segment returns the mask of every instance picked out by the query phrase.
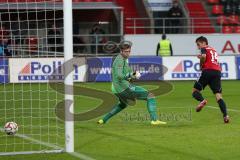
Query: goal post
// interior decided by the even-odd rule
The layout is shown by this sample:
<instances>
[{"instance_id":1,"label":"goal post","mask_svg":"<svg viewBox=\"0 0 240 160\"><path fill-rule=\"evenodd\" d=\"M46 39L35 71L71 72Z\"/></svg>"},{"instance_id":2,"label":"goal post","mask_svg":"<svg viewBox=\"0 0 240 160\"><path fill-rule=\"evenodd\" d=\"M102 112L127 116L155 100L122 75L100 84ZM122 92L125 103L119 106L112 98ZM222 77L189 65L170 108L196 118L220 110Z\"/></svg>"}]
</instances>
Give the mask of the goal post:
<instances>
[{"instance_id":1,"label":"goal post","mask_svg":"<svg viewBox=\"0 0 240 160\"><path fill-rule=\"evenodd\" d=\"M45 153L74 152L74 118L73 114L74 108L73 84L74 68L72 63L73 55L73 37L72 0L1 0L0 3L0 95L0 155L30 154L39 153ZM4 125L8 122L16 122L18 125L18 131L14 136L10 136L4 133ZM56 116L56 107L60 102L65 102L65 120ZM61 81L61 90L64 83L65 92L61 93L50 85L56 81L52 81L52 76L54 76L53 80L58 76L57 82ZM60 69L55 73L56 68Z\"/></svg>"},{"instance_id":2,"label":"goal post","mask_svg":"<svg viewBox=\"0 0 240 160\"><path fill-rule=\"evenodd\" d=\"M64 79L65 93L65 138L66 152L74 152L74 117L73 115L74 111L73 82L73 66L71 63L67 63L72 60L73 56L73 33L72 28L73 30L72 13L72 0L63 0L64 24L64 73L65 81ZM68 114L69 112L73 114Z\"/></svg>"}]
</instances>

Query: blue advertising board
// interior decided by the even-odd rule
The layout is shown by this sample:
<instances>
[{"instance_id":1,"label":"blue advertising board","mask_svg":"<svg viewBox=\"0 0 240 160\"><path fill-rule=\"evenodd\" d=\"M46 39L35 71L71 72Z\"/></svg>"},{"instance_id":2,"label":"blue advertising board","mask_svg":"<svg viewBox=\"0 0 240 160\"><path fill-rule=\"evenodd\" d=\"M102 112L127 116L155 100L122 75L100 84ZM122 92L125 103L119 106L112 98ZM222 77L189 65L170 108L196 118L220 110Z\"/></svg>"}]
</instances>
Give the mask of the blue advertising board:
<instances>
[{"instance_id":1,"label":"blue advertising board","mask_svg":"<svg viewBox=\"0 0 240 160\"><path fill-rule=\"evenodd\" d=\"M140 81L141 80L145 81L152 80L162 80L163 78L163 73L162 58L157 56L146 56L142 57L133 57L129 58L129 64L133 71L140 71L141 75Z\"/></svg>"},{"instance_id":2,"label":"blue advertising board","mask_svg":"<svg viewBox=\"0 0 240 160\"><path fill-rule=\"evenodd\" d=\"M237 77L240 81L240 57L236 57L236 61L237 71Z\"/></svg>"},{"instance_id":3,"label":"blue advertising board","mask_svg":"<svg viewBox=\"0 0 240 160\"><path fill-rule=\"evenodd\" d=\"M146 56L142 57L133 57L129 58L129 64L133 71L140 71L141 75L142 75L140 79L141 80L161 80L163 79L162 72L162 59L161 57L151 56ZM88 58L87 61L88 68L87 70L88 76L87 81L93 82L95 81L97 82L102 81L106 82L107 81L111 81L111 75L112 57L101 57L97 58Z\"/></svg>"},{"instance_id":4,"label":"blue advertising board","mask_svg":"<svg viewBox=\"0 0 240 160\"><path fill-rule=\"evenodd\" d=\"M2 58L0 60L0 83L8 83L9 82L8 73L8 59Z\"/></svg>"},{"instance_id":5,"label":"blue advertising board","mask_svg":"<svg viewBox=\"0 0 240 160\"><path fill-rule=\"evenodd\" d=\"M104 82L111 81L111 71L112 61L112 57L100 57L98 58L88 58L87 61L87 67L88 65L87 74L87 81L92 82Z\"/></svg>"}]
</instances>

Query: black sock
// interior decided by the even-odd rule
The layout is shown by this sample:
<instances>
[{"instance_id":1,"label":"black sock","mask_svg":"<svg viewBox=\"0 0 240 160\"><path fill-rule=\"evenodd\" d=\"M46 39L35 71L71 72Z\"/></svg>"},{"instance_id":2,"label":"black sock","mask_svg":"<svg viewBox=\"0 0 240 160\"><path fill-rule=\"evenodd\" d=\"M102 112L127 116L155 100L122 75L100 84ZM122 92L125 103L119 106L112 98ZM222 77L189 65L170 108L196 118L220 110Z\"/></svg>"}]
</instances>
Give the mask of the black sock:
<instances>
[{"instance_id":1,"label":"black sock","mask_svg":"<svg viewBox=\"0 0 240 160\"><path fill-rule=\"evenodd\" d=\"M201 102L202 101L205 99L203 98L201 93L197 91L194 91L192 94L192 95L196 100Z\"/></svg>"},{"instance_id":2,"label":"black sock","mask_svg":"<svg viewBox=\"0 0 240 160\"><path fill-rule=\"evenodd\" d=\"M223 99L219 99L221 100L218 100L218 102L220 109L223 114L224 117L227 116L227 111L225 101L224 103Z\"/></svg>"}]
</instances>

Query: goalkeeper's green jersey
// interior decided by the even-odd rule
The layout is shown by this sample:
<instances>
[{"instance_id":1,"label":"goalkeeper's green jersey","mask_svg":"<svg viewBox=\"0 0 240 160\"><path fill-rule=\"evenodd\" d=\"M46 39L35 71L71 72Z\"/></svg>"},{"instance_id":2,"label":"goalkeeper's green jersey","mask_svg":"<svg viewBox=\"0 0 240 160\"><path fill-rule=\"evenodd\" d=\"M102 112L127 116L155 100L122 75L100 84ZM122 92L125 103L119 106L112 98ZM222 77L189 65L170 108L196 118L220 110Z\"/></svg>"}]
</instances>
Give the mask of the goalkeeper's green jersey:
<instances>
[{"instance_id":1,"label":"goalkeeper's green jersey","mask_svg":"<svg viewBox=\"0 0 240 160\"><path fill-rule=\"evenodd\" d=\"M130 68L128 63L128 59L123 58L121 54L119 54L115 59L112 65L112 92L115 93L120 93L129 88L130 84L128 80L131 76L132 72L131 68Z\"/></svg>"}]
</instances>

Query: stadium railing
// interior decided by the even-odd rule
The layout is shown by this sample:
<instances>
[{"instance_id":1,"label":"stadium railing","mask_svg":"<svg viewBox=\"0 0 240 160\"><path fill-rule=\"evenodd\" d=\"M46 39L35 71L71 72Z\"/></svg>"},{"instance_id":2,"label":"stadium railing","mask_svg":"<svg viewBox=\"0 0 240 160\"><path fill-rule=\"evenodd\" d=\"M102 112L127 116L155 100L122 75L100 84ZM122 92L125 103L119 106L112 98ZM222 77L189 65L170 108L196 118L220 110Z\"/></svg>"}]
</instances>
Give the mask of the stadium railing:
<instances>
[{"instance_id":1,"label":"stadium railing","mask_svg":"<svg viewBox=\"0 0 240 160\"><path fill-rule=\"evenodd\" d=\"M11 57L19 57L23 58L38 57L62 57L63 55L63 35L56 36L40 37L42 36L37 37L36 35L29 36L16 36L12 35L9 39L11 42L7 47L7 48L11 53ZM81 34L77 35L73 35L73 49L74 55L75 57L84 56L109 56L113 55L118 52L115 47L117 47L112 45L117 45L123 38L123 34ZM52 44L48 42L48 38L52 38L56 40L60 38L60 43L56 43ZM112 42L110 48L106 49L104 47L108 42ZM32 38L32 41L28 39Z\"/></svg>"},{"instance_id":2,"label":"stadium railing","mask_svg":"<svg viewBox=\"0 0 240 160\"><path fill-rule=\"evenodd\" d=\"M214 27L215 31L215 33L222 33L222 29L224 25L222 24L217 25L217 21L218 19L217 17L197 18L152 18L146 17L148 18L127 18L128 24L132 24L125 27L129 29L132 29L134 34L138 33L135 31L139 28L150 30L149 34L150 33L155 34L157 29L161 29L161 33L172 33L171 30L174 29L179 29L179 32L177 33L181 33L186 34L187 33L191 34L196 33L196 28L205 28ZM152 21L155 23L140 23L145 25L139 26L139 21L143 22L146 21ZM173 21L176 20L180 22L179 25L171 25L172 20ZM210 19L210 24L209 22ZM201 22L198 21L203 21Z\"/></svg>"}]
</instances>

